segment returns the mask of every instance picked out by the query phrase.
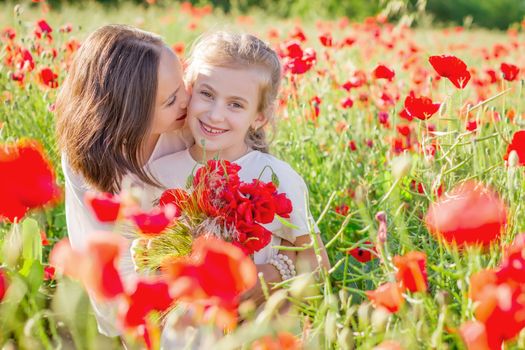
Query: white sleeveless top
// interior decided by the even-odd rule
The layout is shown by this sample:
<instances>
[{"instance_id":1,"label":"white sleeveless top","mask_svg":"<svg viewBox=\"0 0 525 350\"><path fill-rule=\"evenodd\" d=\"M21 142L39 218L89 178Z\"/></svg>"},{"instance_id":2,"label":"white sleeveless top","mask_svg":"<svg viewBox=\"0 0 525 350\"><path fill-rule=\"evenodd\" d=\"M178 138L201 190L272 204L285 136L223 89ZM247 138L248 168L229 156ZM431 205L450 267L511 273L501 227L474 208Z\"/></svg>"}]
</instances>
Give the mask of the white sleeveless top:
<instances>
[{"instance_id":1,"label":"white sleeveless top","mask_svg":"<svg viewBox=\"0 0 525 350\"><path fill-rule=\"evenodd\" d=\"M67 228L70 243L73 249L81 251L85 248L87 240L91 233L98 231L113 231L113 225L98 222L84 202L84 194L91 189L83 177L83 176L72 171L68 164L65 156L63 154L62 159L62 166L65 182L65 208ZM153 152L146 166L158 159L169 154L180 151L186 148L191 144L181 130L171 132L162 134L156 144ZM103 334L109 336L116 336L121 333L116 327L116 305L109 303L102 303L90 298L98 324L99 331ZM119 271L125 284L133 283L137 276L134 269L129 249L124 251L119 263ZM131 238L128 243L131 245Z\"/></svg>"}]
</instances>

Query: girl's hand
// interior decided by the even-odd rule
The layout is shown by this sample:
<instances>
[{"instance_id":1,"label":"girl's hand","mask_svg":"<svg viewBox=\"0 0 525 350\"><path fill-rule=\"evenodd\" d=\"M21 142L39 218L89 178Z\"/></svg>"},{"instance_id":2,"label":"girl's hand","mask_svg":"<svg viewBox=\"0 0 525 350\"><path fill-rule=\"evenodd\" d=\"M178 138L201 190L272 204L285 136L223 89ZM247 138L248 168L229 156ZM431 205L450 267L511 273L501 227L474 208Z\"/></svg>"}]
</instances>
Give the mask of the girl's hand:
<instances>
[{"instance_id":1,"label":"girl's hand","mask_svg":"<svg viewBox=\"0 0 525 350\"><path fill-rule=\"evenodd\" d=\"M265 281L268 285L270 293L276 289L273 289L271 284L282 282L282 278L278 270L273 265L268 263L263 264L258 264L256 265L258 273L262 273ZM257 282L255 286L250 290L241 295L241 302L250 299L254 301L258 306L265 301L264 295L259 278L257 278ZM297 258L297 254L295 251L281 250L278 253L286 256L290 258L295 265ZM282 246L291 247L295 246L290 242L283 239L280 245Z\"/></svg>"},{"instance_id":2,"label":"girl's hand","mask_svg":"<svg viewBox=\"0 0 525 350\"><path fill-rule=\"evenodd\" d=\"M131 257L132 259L135 272L139 272L138 261L140 260L144 258L144 257L147 253L148 244L151 241L145 238L138 238L133 240L130 249Z\"/></svg>"}]
</instances>

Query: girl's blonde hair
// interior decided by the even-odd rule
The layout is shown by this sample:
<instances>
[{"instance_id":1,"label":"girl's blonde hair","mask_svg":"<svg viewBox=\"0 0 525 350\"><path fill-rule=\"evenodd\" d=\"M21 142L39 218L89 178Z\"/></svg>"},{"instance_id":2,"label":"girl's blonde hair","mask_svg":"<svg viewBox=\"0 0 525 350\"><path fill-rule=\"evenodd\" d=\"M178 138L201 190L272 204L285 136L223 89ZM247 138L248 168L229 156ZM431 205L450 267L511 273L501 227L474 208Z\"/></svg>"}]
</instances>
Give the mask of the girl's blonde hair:
<instances>
[{"instance_id":1,"label":"girl's blonde hair","mask_svg":"<svg viewBox=\"0 0 525 350\"><path fill-rule=\"evenodd\" d=\"M262 113L268 122L273 126L276 101L281 81L281 64L275 51L264 42L251 34L241 34L222 31L204 34L197 40L192 49L187 63L186 82L191 87L195 81L202 67L210 66L232 68L257 68L267 73L260 78L258 112ZM247 145L257 150L267 153L269 148L266 132L262 126L258 129L250 128L245 139Z\"/></svg>"},{"instance_id":2,"label":"girl's blonde hair","mask_svg":"<svg viewBox=\"0 0 525 350\"><path fill-rule=\"evenodd\" d=\"M150 129L155 106L158 81L158 70L161 53L165 45L161 38L151 33L123 25L108 25L100 28L91 34L82 44L76 55L56 101L57 126L56 131L59 147L66 157L68 164L74 171L83 175L89 184L102 191L115 192L119 190L123 176L129 173L135 174L140 180L148 184L157 185L156 180L144 170L143 147Z\"/></svg>"}]
</instances>

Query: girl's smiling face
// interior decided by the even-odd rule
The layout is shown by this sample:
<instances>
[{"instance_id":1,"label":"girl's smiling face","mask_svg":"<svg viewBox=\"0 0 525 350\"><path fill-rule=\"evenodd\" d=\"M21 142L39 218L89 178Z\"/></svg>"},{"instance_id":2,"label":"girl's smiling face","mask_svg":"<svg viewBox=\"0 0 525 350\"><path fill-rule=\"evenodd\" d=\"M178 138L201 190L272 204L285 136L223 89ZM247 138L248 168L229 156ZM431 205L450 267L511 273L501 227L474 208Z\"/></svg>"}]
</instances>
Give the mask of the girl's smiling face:
<instances>
[{"instance_id":1,"label":"girl's smiling face","mask_svg":"<svg viewBox=\"0 0 525 350\"><path fill-rule=\"evenodd\" d=\"M192 88L192 95L188 110L188 124L195 140L195 145L190 148L191 155L200 162L217 156L221 159L233 161L239 158L248 152L249 148L246 144L245 139L250 127L258 128L264 125L266 120L259 110L259 100L261 75L265 72L255 68L234 68L207 66L200 69Z\"/></svg>"}]
</instances>

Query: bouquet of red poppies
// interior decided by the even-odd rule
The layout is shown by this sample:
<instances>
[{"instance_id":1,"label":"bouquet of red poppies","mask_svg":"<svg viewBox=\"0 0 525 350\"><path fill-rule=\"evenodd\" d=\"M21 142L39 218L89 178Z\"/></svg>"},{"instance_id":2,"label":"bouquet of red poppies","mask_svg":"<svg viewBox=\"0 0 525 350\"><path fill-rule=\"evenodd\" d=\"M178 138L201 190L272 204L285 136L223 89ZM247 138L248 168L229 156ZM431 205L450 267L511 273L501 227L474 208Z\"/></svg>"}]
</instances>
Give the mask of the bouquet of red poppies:
<instances>
[{"instance_id":1,"label":"bouquet of red poppies","mask_svg":"<svg viewBox=\"0 0 525 350\"><path fill-rule=\"evenodd\" d=\"M197 237L204 235L213 236L232 243L242 249L247 255L259 251L270 243L273 234L262 225L271 223L277 217L288 218L292 210L291 202L284 193L278 193L275 182L279 181L274 177L272 182L264 182L256 179L249 183L241 182L238 173L241 167L237 164L222 160L211 160L188 179L189 189L168 189L161 195L158 205L159 210L172 209L174 218L161 233L147 235L147 239L134 247L134 260L139 271L158 270L166 260L188 255L191 250L191 242Z\"/></svg>"}]
</instances>

